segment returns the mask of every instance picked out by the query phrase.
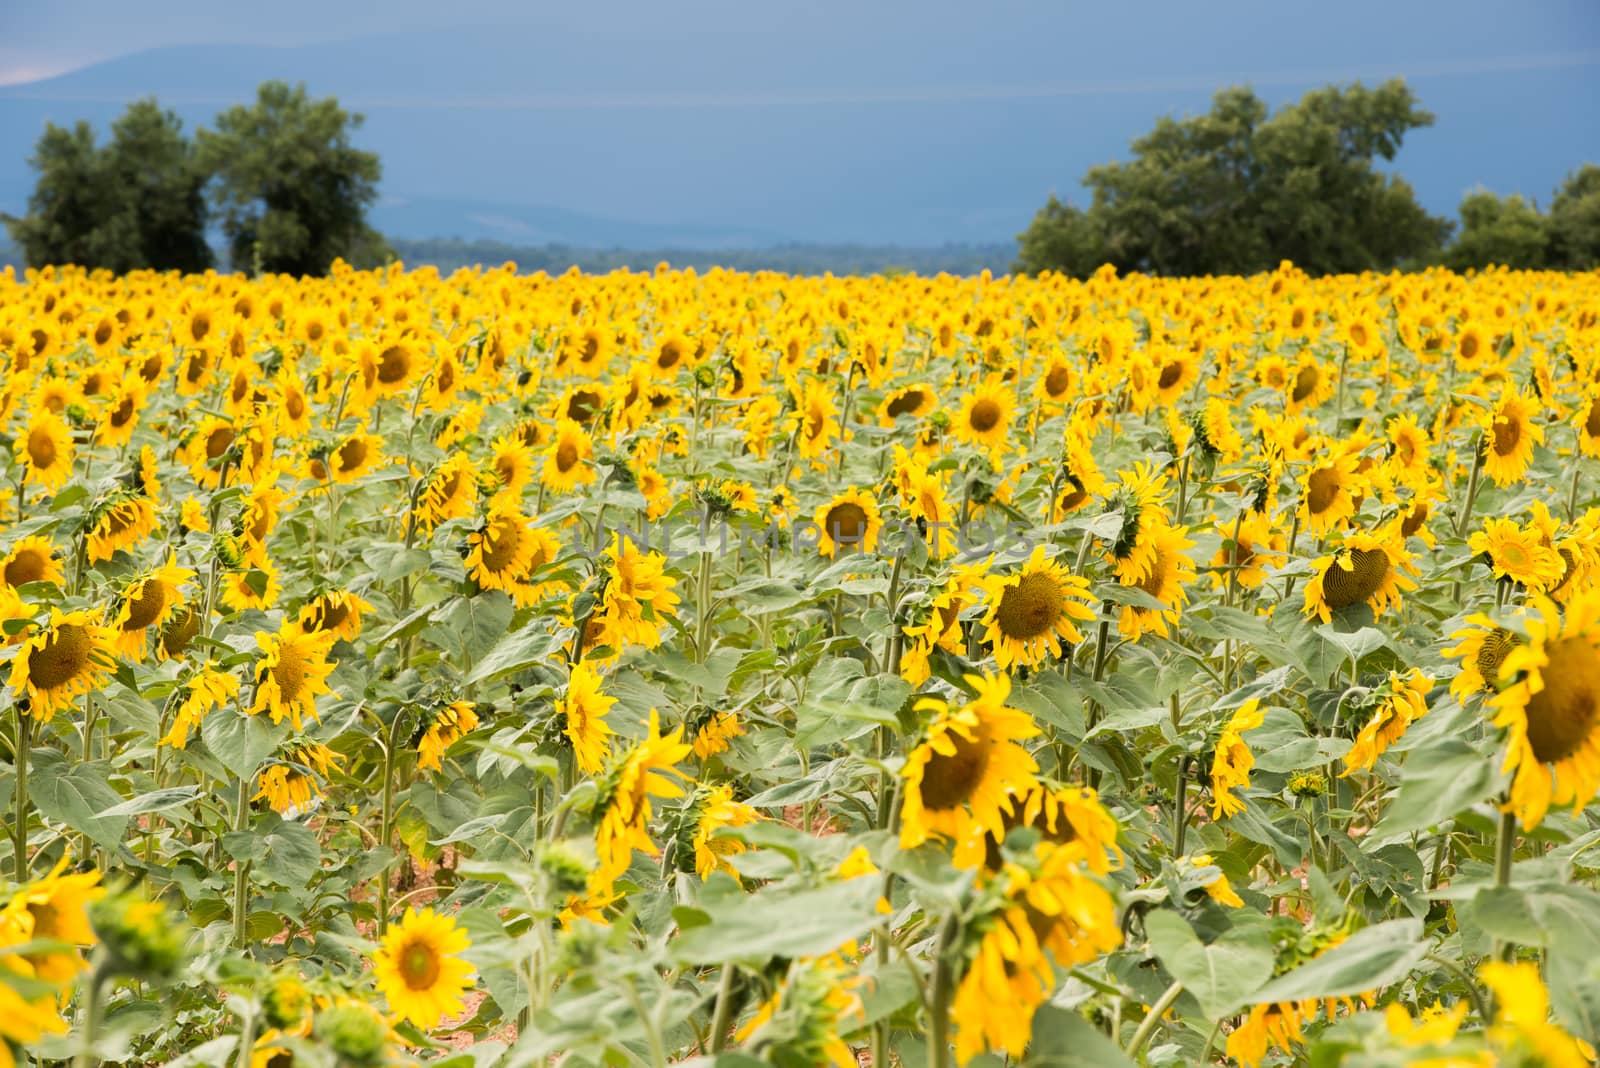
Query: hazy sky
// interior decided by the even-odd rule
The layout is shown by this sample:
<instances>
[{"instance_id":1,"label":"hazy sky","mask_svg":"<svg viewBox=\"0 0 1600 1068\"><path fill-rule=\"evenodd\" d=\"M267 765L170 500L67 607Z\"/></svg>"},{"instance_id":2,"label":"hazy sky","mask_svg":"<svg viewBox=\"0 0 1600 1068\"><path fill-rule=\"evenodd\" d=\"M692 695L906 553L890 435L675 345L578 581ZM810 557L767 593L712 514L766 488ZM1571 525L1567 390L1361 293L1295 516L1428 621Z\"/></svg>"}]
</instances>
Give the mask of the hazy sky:
<instances>
[{"instance_id":1,"label":"hazy sky","mask_svg":"<svg viewBox=\"0 0 1600 1068\"><path fill-rule=\"evenodd\" d=\"M24 193L26 152L44 121L106 120L130 98L154 92L196 124L249 92L248 78L298 78L369 116L362 139L383 154L385 195L525 203L659 223L730 224L805 239L931 240L1011 237L1051 189L1082 199L1077 181L1087 167L1116 157L1160 115L1202 112L1216 88L1247 81L1275 105L1324 83L1405 76L1440 121L1409 138L1397 164L1432 210L1448 212L1475 185L1547 199L1566 171L1600 155L1600 0L1171 0L1167 2L968 0L588 0L578 5L505 0L388 0L382 4L289 0L268 4L213 0L0 0L0 96L0 210ZM111 65L95 74L25 85L50 75L165 45L279 45L285 52L196 51Z\"/></svg>"}]
</instances>

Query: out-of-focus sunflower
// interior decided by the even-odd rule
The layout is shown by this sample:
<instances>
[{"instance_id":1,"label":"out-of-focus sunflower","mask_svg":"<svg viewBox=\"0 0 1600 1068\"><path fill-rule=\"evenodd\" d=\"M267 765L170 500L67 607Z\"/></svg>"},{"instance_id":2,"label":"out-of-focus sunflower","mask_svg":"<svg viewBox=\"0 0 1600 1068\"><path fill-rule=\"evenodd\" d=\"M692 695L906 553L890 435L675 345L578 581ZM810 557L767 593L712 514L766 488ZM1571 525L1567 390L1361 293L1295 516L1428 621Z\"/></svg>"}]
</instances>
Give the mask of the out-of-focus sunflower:
<instances>
[{"instance_id":1,"label":"out-of-focus sunflower","mask_svg":"<svg viewBox=\"0 0 1600 1068\"><path fill-rule=\"evenodd\" d=\"M1012 388L997 376L991 376L975 386L962 400L960 408L953 421L952 431L956 438L992 452L999 452L1005 446L1017 400Z\"/></svg>"},{"instance_id":2,"label":"out-of-focus sunflower","mask_svg":"<svg viewBox=\"0 0 1600 1068\"><path fill-rule=\"evenodd\" d=\"M596 849L600 863L590 884L593 892L607 887L628 870L634 850L639 850L653 856L658 852L648 833L648 825L652 816L651 797L682 797L683 787L667 776L685 777L675 766L689 755L691 747L681 741L682 725L663 735L660 731L658 714L653 708L649 715L646 738L629 749L601 782Z\"/></svg>"},{"instance_id":3,"label":"out-of-focus sunflower","mask_svg":"<svg viewBox=\"0 0 1600 1068\"><path fill-rule=\"evenodd\" d=\"M61 417L48 409L38 409L16 440L14 451L16 459L22 466L26 480L49 490L54 490L64 484L71 474L75 449L70 429Z\"/></svg>"},{"instance_id":4,"label":"out-of-focus sunflower","mask_svg":"<svg viewBox=\"0 0 1600 1068\"><path fill-rule=\"evenodd\" d=\"M546 450L542 470L542 480L545 486L557 493L565 493L594 481L596 475L590 460L593 454L593 441L580 424L570 419L562 419L557 425L555 436Z\"/></svg>"},{"instance_id":5,"label":"out-of-focus sunflower","mask_svg":"<svg viewBox=\"0 0 1600 1068\"><path fill-rule=\"evenodd\" d=\"M30 535L18 540L0 561L0 582L13 588L36 582L61 583L65 577L60 562L55 558L53 545L49 538L41 535Z\"/></svg>"},{"instance_id":6,"label":"out-of-focus sunflower","mask_svg":"<svg viewBox=\"0 0 1600 1068\"><path fill-rule=\"evenodd\" d=\"M331 450L327 459L329 473L333 482L341 484L353 482L375 468L382 459L382 439L376 435L367 433L357 433L347 437Z\"/></svg>"},{"instance_id":7,"label":"out-of-focus sunflower","mask_svg":"<svg viewBox=\"0 0 1600 1068\"><path fill-rule=\"evenodd\" d=\"M1254 768L1254 757L1243 736L1246 732L1260 727L1264 721L1264 713L1255 697L1243 703L1233 712L1214 747L1209 779L1212 801L1213 818L1218 819L1244 811L1245 803L1234 795L1234 791L1248 788L1250 771Z\"/></svg>"},{"instance_id":8,"label":"out-of-focus sunflower","mask_svg":"<svg viewBox=\"0 0 1600 1068\"><path fill-rule=\"evenodd\" d=\"M838 494L817 509L813 520L819 531L818 551L825 556L837 556L841 549L869 553L875 549L882 524L877 500L861 490L849 489Z\"/></svg>"},{"instance_id":9,"label":"out-of-focus sunflower","mask_svg":"<svg viewBox=\"0 0 1600 1068\"><path fill-rule=\"evenodd\" d=\"M1314 534L1323 534L1341 526L1353 516L1357 506L1354 493L1359 457L1336 449L1323 455L1308 468L1302 487L1299 517L1306 530Z\"/></svg>"},{"instance_id":10,"label":"out-of-focus sunflower","mask_svg":"<svg viewBox=\"0 0 1600 1068\"><path fill-rule=\"evenodd\" d=\"M1501 688L1489 701L1495 712L1494 725L1507 731L1504 772L1513 776L1509 806L1526 830L1537 827L1551 804L1571 804L1576 813L1600 791L1600 699L1594 683L1600 676L1600 589L1590 589L1571 599L1563 609L1545 596L1534 594L1520 623L1525 639L1509 648L1496 674Z\"/></svg>"},{"instance_id":11,"label":"out-of-focus sunflower","mask_svg":"<svg viewBox=\"0 0 1600 1068\"><path fill-rule=\"evenodd\" d=\"M879 407L880 422L885 426L894 426L898 418L902 416L919 419L933 411L937 404L937 396L932 388L923 384L912 384L898 388L885 396Z\"/></svg>"},{"instance_id":12,"label":"out-of-focus sunflower","mask_svg":"<svg viewBox=\"0 0 1600 1068\"><path fill-rule=\"evenodd\" d=\"M360 634L363 616L373 610L373 606L359 595L343 590L327 590L317 595L299 609L297 621L307 633L328 632L345 641L354 641Z\"/></svg>"}]
</instances>

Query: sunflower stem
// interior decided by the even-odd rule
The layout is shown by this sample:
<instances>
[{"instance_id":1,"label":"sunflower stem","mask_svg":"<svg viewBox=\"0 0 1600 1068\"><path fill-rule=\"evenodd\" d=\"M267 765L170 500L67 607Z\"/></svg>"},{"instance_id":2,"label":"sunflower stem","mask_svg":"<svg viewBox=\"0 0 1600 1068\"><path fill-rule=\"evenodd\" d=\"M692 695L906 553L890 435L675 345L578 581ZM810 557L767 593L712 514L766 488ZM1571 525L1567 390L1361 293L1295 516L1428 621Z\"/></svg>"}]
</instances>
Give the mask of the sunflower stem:
<instances>
[{"instance_id":1,"label":"sunflower stem","mask_svg":"<svg viewBox=\"0 0 1600 1068\"><path fill-rule=\"evenodd\" d=\"M93 1050L100 1026L103 992L107 977L104 959L98 958L85 986L78 1047L73 1063L74 1068L93 1068L101 1062Z\"/></svg>"},{"instance_id":2,"label":"sunflower stem","mask_svg":"<svg viewBox=\"0 0 1600 1068\"><path fill-rule=\"evenodd\" d=\"M1463 536L1469 523L1480 483L1485 454L1483 434L1480 434L1474 445L1474 460L1462 509L1456 523L1455 535L1458 539Z\"/></svg>"},{"instance_id":3,"label":"sunflower stem","mask_svg":"<svg viewBox=\"0 0 1600 1068\"><path fill-rule=\"evenodd\" d=\"M234 946L243 950L246 944L247 930L248 880L249 860L235 860L235 870L233 906ZM247 821L248 803L248 777L240 776L237 787L233 830L242 832Z\"/></svg>"},{"instance_id":4,"label":"sunflower stem","mask_svg":"<svg viewBox=\"0 0 1600 1068\"><path fill-rule=\"evenodd\" d=\"M939 931L933 958L933 978L930 1005L930 1025L927 1038L927 1065L931 1068L949 1068L950 1056L949 1026L951 989L953 982L953 975L947 958L959 934L960 926L959 916L952 912L945 919Z\"/></svg>"},{"instance_id":5,"label":"sunflower stem","mask_svg":"<svg viewBox=\"0 0 1600 1068\"><path fill-rule=\"evenodd\" d=\"M1153 1034L1162 1017L1184 991L1182 982L1174 981L1148 1011L1130 1040L1126 1050L1128 1059L1135 1060L1144 1046Z\"/></svg>"},{"instance_id":6,"label":"sunflower stem","mask_svg":"<svg viewBox=\"0 0 1600 1068\"><path fill-rule=\"evenodd\" d=\"M396 728L402 717L398 711L388 730L388 737L384 746L382 775L383 773L379 849L389 850L392 837ZM389 878L390 864L386 861L378 876L377 932L380 938L386 933L389 914ZM539 797L542 803L542 785Z\"/></svg>"},{"instance_id":7,"label":"sunflower stem","mask_svg":"<svg viewBox=\"0 0 1600 1068\"><path fill-rule=\"evenodd\" d=\"M713 1054L721 1052L725 1049L732 1011L732 992L735 975L733 962L728 962L723 965L718 987L711 1025L710 1048Z\"/></svg>"},{"instance_id":8,"label":"sunflower stem","mask_svg":"<svg viewBox=\"0 0 1600 1068\"><path fill-rule=\"evenodd\" d=\"M1578 489L1582 465L1581 442L1579 447L1575 448L1573 456L1573 471L1566 503L1566 515L1569 523L1573 522L1575 517Z\"/></svg>"},{"instance_id":9,"label":"sunflower stem","mask_svg":"<svg viewBox=\"0 0 1600 1068\"><path fill-rule=\"evenodd\" d=\"M1509 887L1512 879L1512 865L1517 832L1515 812L1503 809L1498 817L1495 856L1495 888ZM1501 942L1497 940L1494 956L1501 961L1511 961L1515 951L1515 944L1511 942Z\"/></svg>"},{"instance_id":10,"label":"sunflower stem","mask_svg":"<svg viewBox=\"0 0 1600 1068\"><path fill-rule=\"evenodd\" d=\"M13 838L13 881L19 884L28 881L29 869L27 850L28 774L32 729L32 718L16 708L17 723L14 751L15 783Z\"/></svg>"}]
</instances>

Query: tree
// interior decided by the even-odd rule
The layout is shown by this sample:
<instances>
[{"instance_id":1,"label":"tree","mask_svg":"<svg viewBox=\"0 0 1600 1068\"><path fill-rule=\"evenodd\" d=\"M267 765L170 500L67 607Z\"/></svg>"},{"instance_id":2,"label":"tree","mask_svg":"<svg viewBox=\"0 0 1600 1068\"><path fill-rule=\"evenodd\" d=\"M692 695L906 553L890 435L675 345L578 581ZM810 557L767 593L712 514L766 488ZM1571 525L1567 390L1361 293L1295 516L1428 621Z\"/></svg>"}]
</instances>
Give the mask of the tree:
<instances>
[{"instance_id":1,"label":"tree","mask_svg":"<svg viewBox=\"0 0 1600 1068\"><path fill-rule=\"evenodd\" d=\"M1375 158L1393 159L1408 131L1433 122L1403 82L1391 81L1372 90L1361 85L1317 90L1273 114L1250 89L1237 87L1219 91L1208 114L1180 120L1162 118L1151 132L1132 143L1132 159L1092 168L1083 181L1093 192L1084 230L1103 237L1102 258L1122 269L1168 274L1246 274L1267 270L1286 258L1315 273L1380 269L1435 254L1450 231L1450 222L1426 214L1407 182L1376 170ZM1048 259L1048 250L1062 244L1047 232L1076 222L1047 207L1019 240L1047 257L1028 259L1028 267L1081 271L1081 265ZM1075 240L1064 245L1076 253L1086 246Z\"/></svg>"},{"instance_id":2,"label":"tree","mask_svg":"<svg viewBox=\"0 0 1600 1068\"><path fill-rule=\"evenodd\" d=\"M359 267L384 260L387 250L381 237L367 224L365 212L376 198L381 169L377 154L353 148L350 134L362 123L362 116L345 112L332 97L312 101L302 83L292 89L280 81L260 85L255 106L237 105L217 117L215 130L199 131L199 154L208 171L217 177L213 191L234 266L299 275L322 275L341 256Z\"/></svg>"},{"instance_id":3,"label":"tree","mask_svg":"<svg viewBox=\"0 0 1600 1068\"><path fill-rule=\"evenodd\" d=\"M1086 214L1052 194L1044 207L1039 210L1029 228L1018 237L1020 248L1014 270L1029 273L1053 270L1076 277L1086 277L1105 261L1105 241Z\"/></svg>"},{"instance_id":4,"label":"tree","mask_svg":"<svg viewBox=\"0 0 1600 1068\"><path fill-rule=\"evenodd\" d=\"M1553 198L1549 215L1551 242L1551 266L1575 270L1589 270L1600 266L1600 166L1586 164L1569 176Z\"/></svg>"},{"instance_id":5,"label":"tree","mask_svg":"<svg viewBox=\"0 0 1600 1068\"><path fill-rule=\"evenodd\" d=\"M25 217L4 219L30 265L75 263L87 267L123 271L146 267L164 270L200 271L211 264L211 252L205 241L206 211L202 191L205 176L196 167L191 144L183 137L180 119L149 99L134 102L114 125L110 142L99 148L90 125L81 121L70 129L48 124L29 162L38 175Z\"/></svg>"},{"instance_id":6,"label":"tree","mask_svg":"<svg viewBox=\"0 0 1600 1068\"><path fill-rule=\"evenodd\" d=\"M203 190L208 177L199 167L194 146L183 134L181 120L173 112L163 112L153 98L134 102L114 125L112 140L106 151L106 169L111 180L117 185L137 233L141 265L161 270L200 271L212 265L212 251L206 240L207 207Z\"/></svg>"},{"instance_id":7,"label":"tree","mask_svg":"<svg viewBox=\"0 0 1600 1068\"><path fill-rule=\"evenodd\" d=\"M1460 204L1461 228L1454 241L1444 254L1443 261L1449 267L1459 270L1497 265L1518 269L1542 268L1549 260L1550 233L1548 220L1535 206L1519 195L1501 198L1489 191L1480 189L1468 194Z\"/></svg>"}]
</instances>

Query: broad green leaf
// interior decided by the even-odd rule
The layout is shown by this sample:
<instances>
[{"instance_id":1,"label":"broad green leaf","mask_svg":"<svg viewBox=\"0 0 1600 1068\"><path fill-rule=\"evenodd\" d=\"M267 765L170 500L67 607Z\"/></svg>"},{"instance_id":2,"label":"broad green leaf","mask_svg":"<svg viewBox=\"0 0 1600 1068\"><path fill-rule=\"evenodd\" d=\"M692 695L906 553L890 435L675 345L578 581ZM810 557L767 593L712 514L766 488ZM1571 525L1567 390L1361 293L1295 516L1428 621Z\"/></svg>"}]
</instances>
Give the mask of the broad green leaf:
<instances>
[{"instance_id":1,"label":"broad green leaf","mask_svg":"<svg viewBox=\"0 0 1600 1068\"><path fill-rule=\"evenodd\" d=\"M1422 939L1422 922L1414 919L1398 919L1379 923L1359 930L1338 945L1272 981L1255 992L1252 1000L1258 1003L1356 995L1380 989L1403 979L1428 951L1428 943Z\"/></svg>"},{"instance_id":2,"label":"broad green leaf","mask_svg":"<svg viewBox=\"0 0 1600 1068\"><path fill-rule=\"evenodd\" d=\"M84 834L98 845L113 852L117 849L129 821L129 815L111 812L123 801L107 782L112 769L106 762L74 763L55 750L37 749L33 751L29 780L29 797L40 812L49 819Z\"/></svg>"},{"instance_id":3,"label":"broad green leaf","mask_svg":"<svg viewBox=\"0 0 1600 1068\"><path fill-rule=\"evenodd\" d=\"M1262 927L1248 927L1231 930L1209 945L1199 941L1188 922L1175 912L1164 909L1148 913L1143 920L1153 950L1166 968L1194 996L1210 1020L1226 1015L1247 1003L1249 996L1271 972L1275 953Z\"/></svg>"},{"instance_id":4,"label":"broad green leaf","mask_svg":"<svg viewBox=\"0 0 1600 1068\"><path fill-rule=\"evenodd\" d=\"M881 879L869 876L802 891L771 889L747 895L737 891L702 899L699 906L711 922L681 932L670 946L678 959L693 964L720 964L728 961L763 962L774 957L813 957L832 952L848 941L861 937L883 920L874 907L881 889ZM732 880L718 880L724 886Z\"/></svg>"},{"instance_id":5,"label":"broad green leaf","mask_svg":"<svg viewBox=\"0 0 1600 1068\"><path fill-rule=\"evenodd\" d=\"M1387 840L1436 826L1486 798L1493 788L1496 775L1496 763L1463 741L1448 739L1425 750L1413 750L1405 758L1398 794L1385 808L1383 816L1372 834L1380 840Z\"/></svg>"}]
</instances>

